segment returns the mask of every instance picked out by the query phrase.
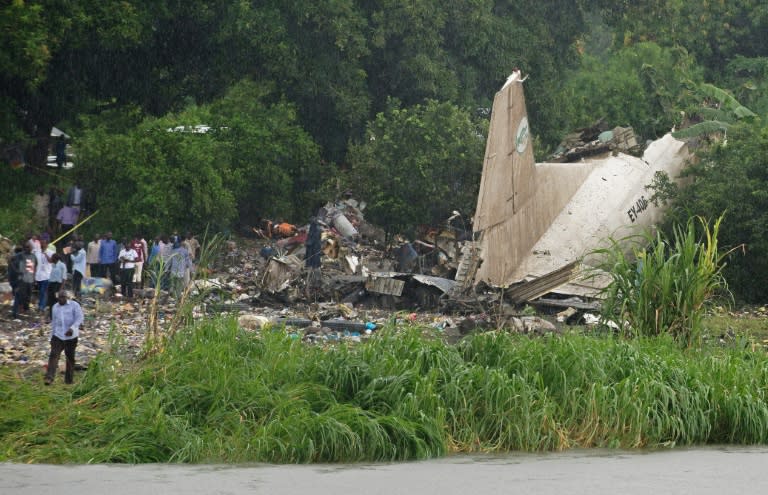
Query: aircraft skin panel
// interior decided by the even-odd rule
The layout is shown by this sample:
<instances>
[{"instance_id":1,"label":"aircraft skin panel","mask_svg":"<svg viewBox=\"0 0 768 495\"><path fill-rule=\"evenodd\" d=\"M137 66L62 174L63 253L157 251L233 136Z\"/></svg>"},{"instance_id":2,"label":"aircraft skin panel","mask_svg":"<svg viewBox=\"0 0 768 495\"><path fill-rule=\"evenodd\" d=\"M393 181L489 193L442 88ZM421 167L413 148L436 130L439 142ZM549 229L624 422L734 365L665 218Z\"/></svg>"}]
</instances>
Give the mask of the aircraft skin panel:
<instances>
[{"instance_id":1,"label":"aircraft skin panel","mask_svg":"<svg viewBox=\"0 0 768 495\"><path fill-rule=\"evenodd\" d=\"M651 144L642 159L623 154L593 161L595 168L550 227L529 252L524 255L516 269L508 274L511 280L529 276L540 276L572 261L582 258L598 247L606 247L609 237L618 240L646 232L663 219L664 205L654 206L649 200L651 193L644 189L651 182L656 171L664 171L672 178L678 177L690 158L686 145L669 134ZM591 262L588 256L584 261Z\"/></svg>"},{"instance_id":2,"label":"aircraft skin panel","mask_svg":"<svg viewBox=\"0 0 768 495\"><path fill-rule=\"evenodd\" d=\"M479 240L483 261L475 275L475 282L484 281L499 286L511 284L532 276L540 276L564 266L597 247L610 236L619 237L648 228L660 220L663 212L649 203L645 186L650 183L656 170L665 170L673 178L677 177L689 157L685 144L668 135L649 146L642 159L624 154L572 163L534 163L532 144L529 134L522 83L513 81L496 94L492 111L484 164L474 222L474 231L483 233Z\"/></svg>"}]
</instances>

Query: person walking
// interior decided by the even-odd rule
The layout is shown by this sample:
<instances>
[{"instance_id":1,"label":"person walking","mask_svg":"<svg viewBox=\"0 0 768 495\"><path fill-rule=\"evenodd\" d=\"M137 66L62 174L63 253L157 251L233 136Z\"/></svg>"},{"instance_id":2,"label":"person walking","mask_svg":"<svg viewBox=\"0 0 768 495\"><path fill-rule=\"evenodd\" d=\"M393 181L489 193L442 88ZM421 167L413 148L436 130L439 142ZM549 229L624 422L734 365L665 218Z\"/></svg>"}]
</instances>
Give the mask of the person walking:
<instances>
[{"instance_id":1,"label":"person walking","mask_svg":"<svg viewBox=\"0 0 768 495\"><path fill-rule=\"evenodd\" d=\"M58 294L57 304L53 306L52 315L50 341L51 346L47 368L44 380L45 385L49 385L53 382L58 368L58 364L61 353L65 353L66 364L65 373L65 383L69 384L73 383L75 363L75 353L81 326L84 320L82 308L77 302L71 299L72 295L69 291L61 290Z\"/></svg>"}]
</instances>

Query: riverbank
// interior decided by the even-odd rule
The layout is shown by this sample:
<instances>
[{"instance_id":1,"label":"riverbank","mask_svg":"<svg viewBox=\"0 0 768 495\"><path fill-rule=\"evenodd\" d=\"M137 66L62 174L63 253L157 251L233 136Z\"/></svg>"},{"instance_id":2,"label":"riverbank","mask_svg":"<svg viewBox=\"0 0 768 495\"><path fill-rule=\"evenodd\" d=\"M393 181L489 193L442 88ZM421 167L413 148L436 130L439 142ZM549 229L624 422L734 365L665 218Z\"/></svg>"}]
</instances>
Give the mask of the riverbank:
<instances>
[{"instance_id":1,"label":"riverbank","mask_svg":"<svg viewBox=\"0 0 768 495\"><path fill-rule=\"evenodd\" d=\"M307 345L281 329L268 327L255 332L241 329L234 318L220 318L183 328L161 350L136 364L122 362L117 354L104 354L95 359L73 388L45 387L18 374L0 385L5 410L0 414L0 460L54 463L113 462L260 462L283 463L392 461L434 458L456 453L565 450L577 448L638 448L712 444L764 444L768 442L768 356L748 346L714 345L687 351L665 338L631 340L573 333L534 338L500 331L472 334L455 345L445 344L437 328L402 325L384 326L365 342Z\"/></svg>"}]
</instances>

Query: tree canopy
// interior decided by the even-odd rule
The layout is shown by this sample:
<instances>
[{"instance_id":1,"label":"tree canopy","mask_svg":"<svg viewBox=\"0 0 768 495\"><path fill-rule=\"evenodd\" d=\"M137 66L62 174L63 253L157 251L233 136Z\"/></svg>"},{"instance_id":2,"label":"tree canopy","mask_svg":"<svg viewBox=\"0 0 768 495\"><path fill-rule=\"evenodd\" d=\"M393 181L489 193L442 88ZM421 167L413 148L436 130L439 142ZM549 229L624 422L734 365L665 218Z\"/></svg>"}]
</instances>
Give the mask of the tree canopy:
<instances>
[{"instance_id":1,"label":"tree canopy","mask_svg":"<svg viewBox=\"0 0 768 495\"><path fill-rule=\"evenodd\" d=\"M718 133L739 122L758 133L763 128L768 107L768 8L758 0L722 2L566 0L414 0L406 3L390 0L249 1L100 0L11 0L0 6L0 147L7 159L23 154L31 169L44 167L54 124L73 136L77 179L87 182L102 209L101 222L122 221L130 228L155 229L209 224L227 228L268 215L303 222L315 206L345 186L366 198L371 216L392 229L412 229L416 223L439 221L456 209L471 217L482 161L485 124L494 94L516 66L530 76L525 85L529 114L539 157L555 148L564 134L602 118L610 125L630 125L645 139L697 123ZM735 140L756 139L743 129L728 132L728 150L706 157L712 164L741 149ZM168 128L208 125L208 132L167 132ZM696 180L697 188L717 178L706 173ZM752 160L731 175L738 178L756 164ZM756 115L749 117L729 103L732 99ZM727 215L721 231L727 236L730 221Z\"/></svg>"}]
</instances>

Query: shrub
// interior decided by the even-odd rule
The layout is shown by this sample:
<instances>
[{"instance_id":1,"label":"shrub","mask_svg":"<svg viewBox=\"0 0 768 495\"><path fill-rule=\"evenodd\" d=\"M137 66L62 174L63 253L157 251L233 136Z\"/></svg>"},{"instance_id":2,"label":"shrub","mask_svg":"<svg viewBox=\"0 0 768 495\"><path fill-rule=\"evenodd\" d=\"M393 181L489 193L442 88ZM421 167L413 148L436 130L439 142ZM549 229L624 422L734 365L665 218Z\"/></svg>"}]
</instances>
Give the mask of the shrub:
<instances>
[{"instance_id":1,"label":"shrub","mask_svg":"<svg viewBox=\"0 0 768 495\"><path fill-rule=\"evenodd\" d=\"M654 336L666 333L672 335L679 344L689 347L699 341L705 302L718 294L727 293L727 285L722 275L724 255L719 252L717 238L722 216L712 226L702 217L691 217L685 227L679 225L673 228L672 238L668 239L659 231L654 238L647 237L648 247L634 248L629 255L625 250L625 242L613 240L608 248L596 251L605 257L599 268L608 271L612 280L604 292L603 317L618 326L627 336ZM702 231L697 233L697 221Z\"/></svg>"}]
</instances>

